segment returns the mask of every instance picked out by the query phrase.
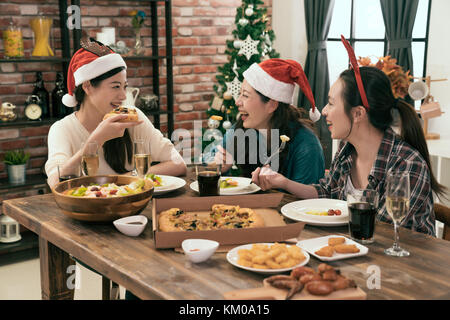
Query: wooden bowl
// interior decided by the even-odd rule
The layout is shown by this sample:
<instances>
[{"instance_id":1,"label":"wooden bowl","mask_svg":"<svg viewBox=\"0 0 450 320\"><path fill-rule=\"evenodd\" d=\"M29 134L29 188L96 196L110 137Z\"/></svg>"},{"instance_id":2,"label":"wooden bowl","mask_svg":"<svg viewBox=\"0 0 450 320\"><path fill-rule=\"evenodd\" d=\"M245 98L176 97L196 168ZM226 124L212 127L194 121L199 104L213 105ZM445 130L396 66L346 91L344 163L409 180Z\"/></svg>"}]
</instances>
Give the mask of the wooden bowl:
<instances>
[{"instance_id":1,"label":"wooden bowl","mask_svg":"<svg viewBox=\"0 0 450 320\"><path fill-rule=\"evenodd\" d=\"M73 179L58 183L52 190L57 204L62 210L64 214L74 219L84 221L112 221L124 217L138 214L145 208L152 197L154 190L154 186L150 180L145 179L144 191L140 193L125 196L108 198L83 198L63 194L66 190L83 185L87 186L93 183L99 184L114 183L118 185L125 185L140 179L132 176L110 175L104 175L102 176L89 176Z\"/></svg>"}]
</instances>

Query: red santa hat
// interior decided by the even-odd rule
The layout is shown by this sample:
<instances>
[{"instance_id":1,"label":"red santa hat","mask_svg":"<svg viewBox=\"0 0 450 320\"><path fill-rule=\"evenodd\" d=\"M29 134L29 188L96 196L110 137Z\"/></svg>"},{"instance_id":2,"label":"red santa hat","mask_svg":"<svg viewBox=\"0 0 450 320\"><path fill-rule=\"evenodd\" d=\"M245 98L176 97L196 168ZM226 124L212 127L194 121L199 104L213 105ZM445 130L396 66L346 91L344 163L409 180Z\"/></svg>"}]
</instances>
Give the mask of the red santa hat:
<instances>
[{"instance_id":1,"label":"red santa hat","mask_svg":"<svg viewBox=\"0 0 450 320\"><path fill-rule=\"evenodd\" d=\"M121 56L113 51L108 47L92 39L82 41L82 48L75 53L72 58L69 65L67 77L67 82L68 94L65 94L62 99L63 104L68 107L75 107L77 104L74 94L75 87L76 87L84 82L95 78L109 71L118 67L124 67L126 70L126 64Z\"/></svg>"},{"instance_id":2,"label":"red santa hat","mask_svg":"<svg viewBox=\"0 0 450 320\"><path fill-rule=\"evenodd\" d=\"M308 81L304 72L300 64L293 60L286 60L274 58L263 61L259 64L253 63L243 74L244 77L251 86L256 90L267 97L274 100L289 104L293 104L293 99L295 84L298 84L300 88L311 104L311 108L309 114L311 120L315 122L320 119L320 113L316 107L314 97Z\"/></svg>"}]
</instances>

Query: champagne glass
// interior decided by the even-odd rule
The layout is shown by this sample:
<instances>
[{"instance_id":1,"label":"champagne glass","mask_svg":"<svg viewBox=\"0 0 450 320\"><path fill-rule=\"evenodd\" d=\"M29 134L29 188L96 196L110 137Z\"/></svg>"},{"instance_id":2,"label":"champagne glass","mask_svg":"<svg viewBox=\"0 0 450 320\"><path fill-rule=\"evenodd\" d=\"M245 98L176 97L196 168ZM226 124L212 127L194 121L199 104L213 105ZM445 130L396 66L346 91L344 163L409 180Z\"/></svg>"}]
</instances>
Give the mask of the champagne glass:
<instances>
[{"instance_id":1,"label":"champagne glass","mask_svg":"<svg viewBox=\"0 0 450 320\"><path fill-rule=\"evenodd\" d=\"M141 139L139 139L134 142L134 151L133 149L134 158L135 170L139 178L144 178L147 173L149 172L151 165L150 145L149 142Z\"/></svg>"},{"instance_id":2,"label":"champagne glass","mask_svg":"<svg viewBox=\"0 0 450 320\"><path fill-rule=\"evenodd\" d=\"M405 217L409 209L410 188L409 175L405 174L389 172L386 181L386 209L394 223L395 237L393 247L384 250L385 254L393 256L408 256L411 254L399 246L399 234L398 227L403 218Z\"/></svg>"},{"instance_id":3,"label":"champagne glass","mask_svg":"<svg viewBox=\"0 0 450 320\"><path fill-rule=\"evenodd\" d=\"M89 176L93 176L97 175L97 172L99 167L98 144L97 142L93 141L94 142L83 143L82 147L83 151L81 163L82 170L84 175Z\"/></svg>"}]
</instances>

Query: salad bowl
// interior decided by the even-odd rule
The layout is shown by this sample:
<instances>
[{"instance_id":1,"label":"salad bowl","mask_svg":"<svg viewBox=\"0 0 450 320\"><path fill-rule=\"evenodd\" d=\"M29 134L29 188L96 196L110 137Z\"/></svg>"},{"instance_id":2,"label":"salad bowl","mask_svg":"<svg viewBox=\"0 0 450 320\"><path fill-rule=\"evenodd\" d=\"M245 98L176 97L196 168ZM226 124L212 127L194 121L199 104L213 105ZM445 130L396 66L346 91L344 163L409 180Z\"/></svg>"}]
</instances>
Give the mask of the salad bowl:
<instances>
[{"instance_id":1,"label":"salad bowl","mask_svg":"<svg viewBox=\"0 0 450 320\"><path fill-rule=\"evenodd\" d=\"M58 183L52 190L57 204L61 209L64 214L74 219L84 221L111 221L125 217L138 214L145 208L152 197L154 191L154 187L151 181L132 176L112 175L104 175L100 176L87 176L73 179ZM107 190L104 196L99 197L91 194L89 190L94 185L101 187ZM111 191L116 188L119 190L114 195L110 195Z\"/></svg>"}]
</instances>

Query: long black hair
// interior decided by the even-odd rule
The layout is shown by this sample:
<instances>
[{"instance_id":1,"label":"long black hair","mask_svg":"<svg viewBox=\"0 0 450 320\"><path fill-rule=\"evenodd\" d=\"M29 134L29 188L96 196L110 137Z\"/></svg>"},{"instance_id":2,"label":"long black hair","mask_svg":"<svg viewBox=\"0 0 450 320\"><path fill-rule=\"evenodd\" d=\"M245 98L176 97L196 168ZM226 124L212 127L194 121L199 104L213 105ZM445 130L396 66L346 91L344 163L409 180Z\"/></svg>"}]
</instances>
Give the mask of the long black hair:
<instances>
[{"instance_id":1,"label":"long black hair","mask_svg":"<svg viewBox=\"0 0 450 320\"><path fill-rule=\"evenodd\" d=\"M133 150L131 138L128 129L125 129L123 136L106 141L103 146L105 160L113 170L121 174L129 171L125 168L125 162L132 163ZM125 69L124 67L117 67L89 81L93 87L98 87L102 81L115 75ZM75 88L75 97L77 101L77 110L79 110L80 106L84 99L85 93L81 84Z\"/></svg>"},{"instance_id":2,"label":"long black hair","mask_svg":"<svg viewBox=\"0 0 450 320\"><path fill-rule=\"evenodd\" d=\"M269 127L272 129L279 129L279 135L285 135L292 138L298 129L305 127L313 131L314 126L312 121L308 120L305 116L306 112L304 110L282 102L278 102L278 107L273 113L269 121ZM257 156L257 164L250 164L250 150L249 146L250 142L246 136L245 145L245 163L237 163L237 153L238 143L236 135L234 138L234 159L243 176L247 176L250 177L252 172L262 165ZM286 160L289 149L289 143L280 155L279 166L279 172L283 172L286 168ZM271 99L256 90L262 102L267 103ZM244 131L249 130L243 127L243 122L240 118L236 124L235 129L243 129ZM257 153L259 156L259 143L257 146ZM266 135L270 137L270 132Z\"/></svg>"},{"instance_id":3,"label":"long black hair","mask_svg":"<svg viewBox=\"0 0 450 320\"><path fill-rule=\"evenodd\" d=\"M417 114L413 106L401 99L396 99L393 94L390 81L384 72L374 67L361 67L360 70L370 108L368 111L368 118L370 123L379 130L384 131L393 124L394 119L392 110L397 108L401 118L401 138L418 151L424 159L427 164L430 171L431 183L431 187L434 192L439 195L444 195L447 189L444 185L439 184L432 171L429 154L425 137ZM349 69L341 73L340 77L343 81L344 85L343 93L344 107L345 112L352 121L353 119L351 113L353 107L363 105L361 97L358 90L353 69Z\"/></svg>"}]
</instances>

